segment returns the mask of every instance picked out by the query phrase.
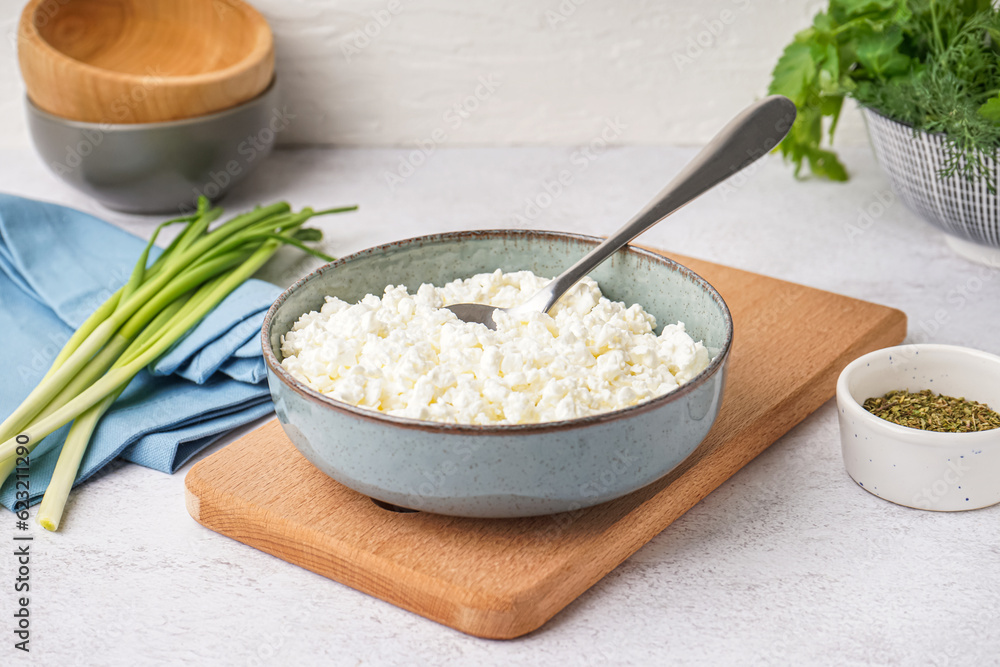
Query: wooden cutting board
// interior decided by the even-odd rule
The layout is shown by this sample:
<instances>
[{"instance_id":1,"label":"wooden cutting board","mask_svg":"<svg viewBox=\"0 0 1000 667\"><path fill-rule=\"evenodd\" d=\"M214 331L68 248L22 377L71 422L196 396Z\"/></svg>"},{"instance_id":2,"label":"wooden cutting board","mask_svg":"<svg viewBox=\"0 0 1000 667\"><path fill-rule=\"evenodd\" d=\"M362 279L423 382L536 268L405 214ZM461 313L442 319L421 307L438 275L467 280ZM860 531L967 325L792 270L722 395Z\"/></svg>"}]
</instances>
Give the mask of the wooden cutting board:
<instances>
[{"instance_id":1,"label":"wooden cutting board","mask_svg":"<svg viewBox=\"0 0 1000 667\"><path fill-rule=\"evenodd\" d=\"M487 638L514 638L538 628L832 396L838 374L849 361L866 352L903 341L907 317L898 310L703 261L674 256L715 285L730 306L736 330L724 403L717 421L704 443L677 469L660 481L618 500L574 512L522 519L468 519L384 510L316 470L289 442L275 419L195 465L186 477L188 511L203 525L232 538L463 632Z\"/></svg>"}]
</instances>

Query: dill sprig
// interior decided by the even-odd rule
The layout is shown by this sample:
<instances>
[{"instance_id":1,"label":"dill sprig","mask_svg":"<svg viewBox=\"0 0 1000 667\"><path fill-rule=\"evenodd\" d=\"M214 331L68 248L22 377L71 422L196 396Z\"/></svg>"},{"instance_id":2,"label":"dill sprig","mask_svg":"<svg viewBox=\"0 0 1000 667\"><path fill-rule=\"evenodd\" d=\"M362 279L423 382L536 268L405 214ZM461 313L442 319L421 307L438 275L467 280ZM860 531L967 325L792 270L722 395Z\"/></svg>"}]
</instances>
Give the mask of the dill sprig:
<instances>
[{"instance_id":1,"label":"dill sprig","mask_svg":"<svg viewBox=\"0 0 1000 667\"><path fill-rule=\"evenodd\" d=\"M779 149L795 165L797 176L804 163L814 175L845 181L848 175L833 151L821 149L823 117L831 118L829 134L831 142L843 97L849 97L881 114L925 132L944 134L948 160L938 176L944 178L959 175L971 180L983 179L995 191L995 178L989 163L1000 147L1000 14L988 0L830 0L828 9L815 17L812 27L799 33L783 54L772 75L770 93L792 94L801 116Z\"/></svg>"}]
</instances>

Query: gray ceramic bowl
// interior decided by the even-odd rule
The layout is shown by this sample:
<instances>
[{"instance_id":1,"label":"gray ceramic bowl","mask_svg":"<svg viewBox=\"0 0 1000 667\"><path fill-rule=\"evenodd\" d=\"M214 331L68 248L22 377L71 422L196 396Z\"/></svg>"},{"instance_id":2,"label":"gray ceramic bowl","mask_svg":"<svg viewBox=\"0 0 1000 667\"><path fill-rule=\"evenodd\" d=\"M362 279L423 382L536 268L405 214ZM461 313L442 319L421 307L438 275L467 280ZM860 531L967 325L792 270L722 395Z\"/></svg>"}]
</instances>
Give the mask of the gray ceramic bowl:
<instances>
[{"instance_id":1,"label":"gray ceramic bowl","mask_svg":"<svg viewBox=\"0 0 1000 667\"><path fill-rule=\"evenodd\" d=\"M388 504L442 514L475 517L522 517L574 510L623 496L659 479L683 461L703 440L717 416L722 398L726 363L733 335L729 310L717 291L689 269L654 253L631 248L620 252L591 273L609 298L640 304L656 316L659 324L683 321L694 340L703 340L714 359L705 371L670 394L624 410L567 421L525 425L483 426L442 424L388 416L340 402L308 389L281 367L280 339L303 313L319 309L329 294L353 303L369 293L381 294L387 284L404 284L413 292L423 283L443 284L451 280L497 269L530 270L539 275L555 275L591 249L600 239L562 233L504 230L424 236L362 251L320 268L285 291L270 308L263 325L262 341L270 388L278 418L294 445L319 469L346 486Z\"/></svg>"},{"instance_id":2,"label":"gray ceramic bowl","mask_svg":"<svg viewBox=\"0 0 1000 667\"><path fill-rule=\"evenodd\" d=\"M257 167L271 150L276 134L287 127L289 119L278 105L278 87L273 81L269 88L253 100L219 113L170 122L121 124L79 122L52 115L26 100L29 130L37 151L51 170L65 182L112 209L133 213L155 213L183 211L192 208L200 194L215 201Z\"/></svg>"}]
</instances>

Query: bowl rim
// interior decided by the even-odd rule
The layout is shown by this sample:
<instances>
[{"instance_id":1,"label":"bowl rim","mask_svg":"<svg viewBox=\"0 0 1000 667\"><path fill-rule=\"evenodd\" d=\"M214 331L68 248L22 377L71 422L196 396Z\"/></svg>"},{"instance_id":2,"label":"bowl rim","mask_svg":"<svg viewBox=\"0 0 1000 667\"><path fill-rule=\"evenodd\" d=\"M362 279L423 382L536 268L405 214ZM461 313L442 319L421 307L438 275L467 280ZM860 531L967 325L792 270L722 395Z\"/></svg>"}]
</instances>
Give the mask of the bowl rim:
<instances>
[{"instance_id":1,"label":"bowl rim","mask_svg":"<svg viewBox=\"0 0 1000 667\"><path fill-rule=\"evenodd\" d=\"M945 136L945 132L929 132L925 130L915 128L912 124L892 117L882 112L873 106L865 105L859 103L858 107L864 112L870 113L884 120L909 130L915 135L923 135L935 137L941 137Z\"/></svg>"},{"instance_id":2,"label":"bowl rim","mask_svg":"<svg viewBox=\"0 0 1000 667\"><path fill-rule=\"evenodd\" d=\"M851 377L867 363L893 353L917 355L921 352L946 352L962 354L1000 364L1000 356L972 348L962 346L933 343L913 343L878 349L861 356L849 363L840 373L836 387L837 406L843 413L865 422L886 437L906 444L946 448L959 446L978 445L994 446L1000 443L1000 429L971 432L946 432L917 429L900 425L880 418L869 412L853 397L848 387Z\"/></svg>"},{"instance_id":3,"label":"bowl rim","mask_svg":"<svg viewBox=\"0 0 1000 667\"><path fill-rule=\"evenodd\" d=\"M915 128L912 124L892 117L871 106L858 104L858 108L862 111L864 120L864 114L869 113L910 132L913 138L917 138L921 136L938 139L946 141L948 137L944 131L933 132L922 129ZM875 128L870 131L879 132L878 128ZM988 154L985 154L986 157L992 157Z\"/></svg>"},{"instance_id":4,"label":"bowl rim","mask_svg":"<svg viewBox=\"0 0 1000 667\"><path fill-rule=\"evenodd\" d=\"M256 39L252 47L240 60L225 68L197 74L179 75L168 75L163 77L162 86L183 86L217 84L236 77L250 70L260 61L267 58L269 53L273 54L274 44L273 34L267 21L257 9L243 0L225 0L258 26L255 32ZM34 40L39 48L44 49L54 59L72 63L76 67L97 76L111 76L125 83L141 84L148 78L148 74L133 74L99 67L74 58L57 48L43 37L35 21L35 16L48 0L30 0L22 10L19 29L27 28L27 34L23 36Z\"/></svg>"},{"instance_id":5,"label":"bowl rim","mask_svg":"<svg viewBox=\"0 0 1000 667\"><path fill-rule=\"evenodd\" d=\"M88 130L97 130L103 132L135 132L159 129L177 128L221 119L244 111L248 108L262 103L277 90L277 77L273 76L268 86L256 96L237 105L216 112L174 120L136 123L124 123L92 122L69 119L52 113L38 106L31 98L29 93L25 92L25 105L29 112L47 121L67 127Z\"/></svg>"},{"instance_id":6,"label":"bowl rim","mask_svg":"<svg viewBox=\"0 0 1000 667\"><path fill-rule=\"evenodd\" d=\"M280 294L267 311L261 329L261 345L268 373L303 398L348 415L396 427L435 432L492 435L532 434L588 427L634 416L677 400L704 384L724 367L731 350L733 338L733 325L731 313L721 294L706 280L689 268L663 255L644 248L627 245L622 250L647 257L680 272L704 289L720 308L725 328L725 339L718 353L704 370L684 384L663 395L623 409L567 420L521 424L501 424L483 425L436 422L385 414L339 401L316 391L296 379L282 367L270 344L270 333L275 315L290 295L306 283L326 272L344 266L355 260L418 243L437 244L494 236L583 241L596 246L605 239L592 236L551 230L492 229L449 232L408 238L364 249L321 266L295 282Z\"/></svg>"}]
</instances>

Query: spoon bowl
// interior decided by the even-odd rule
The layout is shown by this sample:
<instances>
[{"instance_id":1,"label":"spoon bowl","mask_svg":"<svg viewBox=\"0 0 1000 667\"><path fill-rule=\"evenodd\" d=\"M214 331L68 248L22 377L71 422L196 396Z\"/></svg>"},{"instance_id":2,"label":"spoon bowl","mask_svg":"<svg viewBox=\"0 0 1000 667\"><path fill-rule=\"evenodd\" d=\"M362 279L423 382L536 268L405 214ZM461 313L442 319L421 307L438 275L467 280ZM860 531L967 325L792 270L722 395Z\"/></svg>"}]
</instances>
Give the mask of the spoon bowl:
<instances>
[{"instance_id":1,"label":"spoon bowl","mask_svg":"<svg viewBox=\"0 0 1000 667\"><path fill-rule=\"evenodd\" d=\"M496 329L495 312L502 310L514 316L535 312L548 312L565 292L591 271L638 236L702 194L752 163L776 147L789 131L796 116L796 105L786 97L774 95L754 103L729 122L677 177L642 210L610 237L553 280L529 300L513 308L504 309L484 304L463 303L446 306L462 321L482 324L492 330Z\"/></svg>"}]
</instances>

